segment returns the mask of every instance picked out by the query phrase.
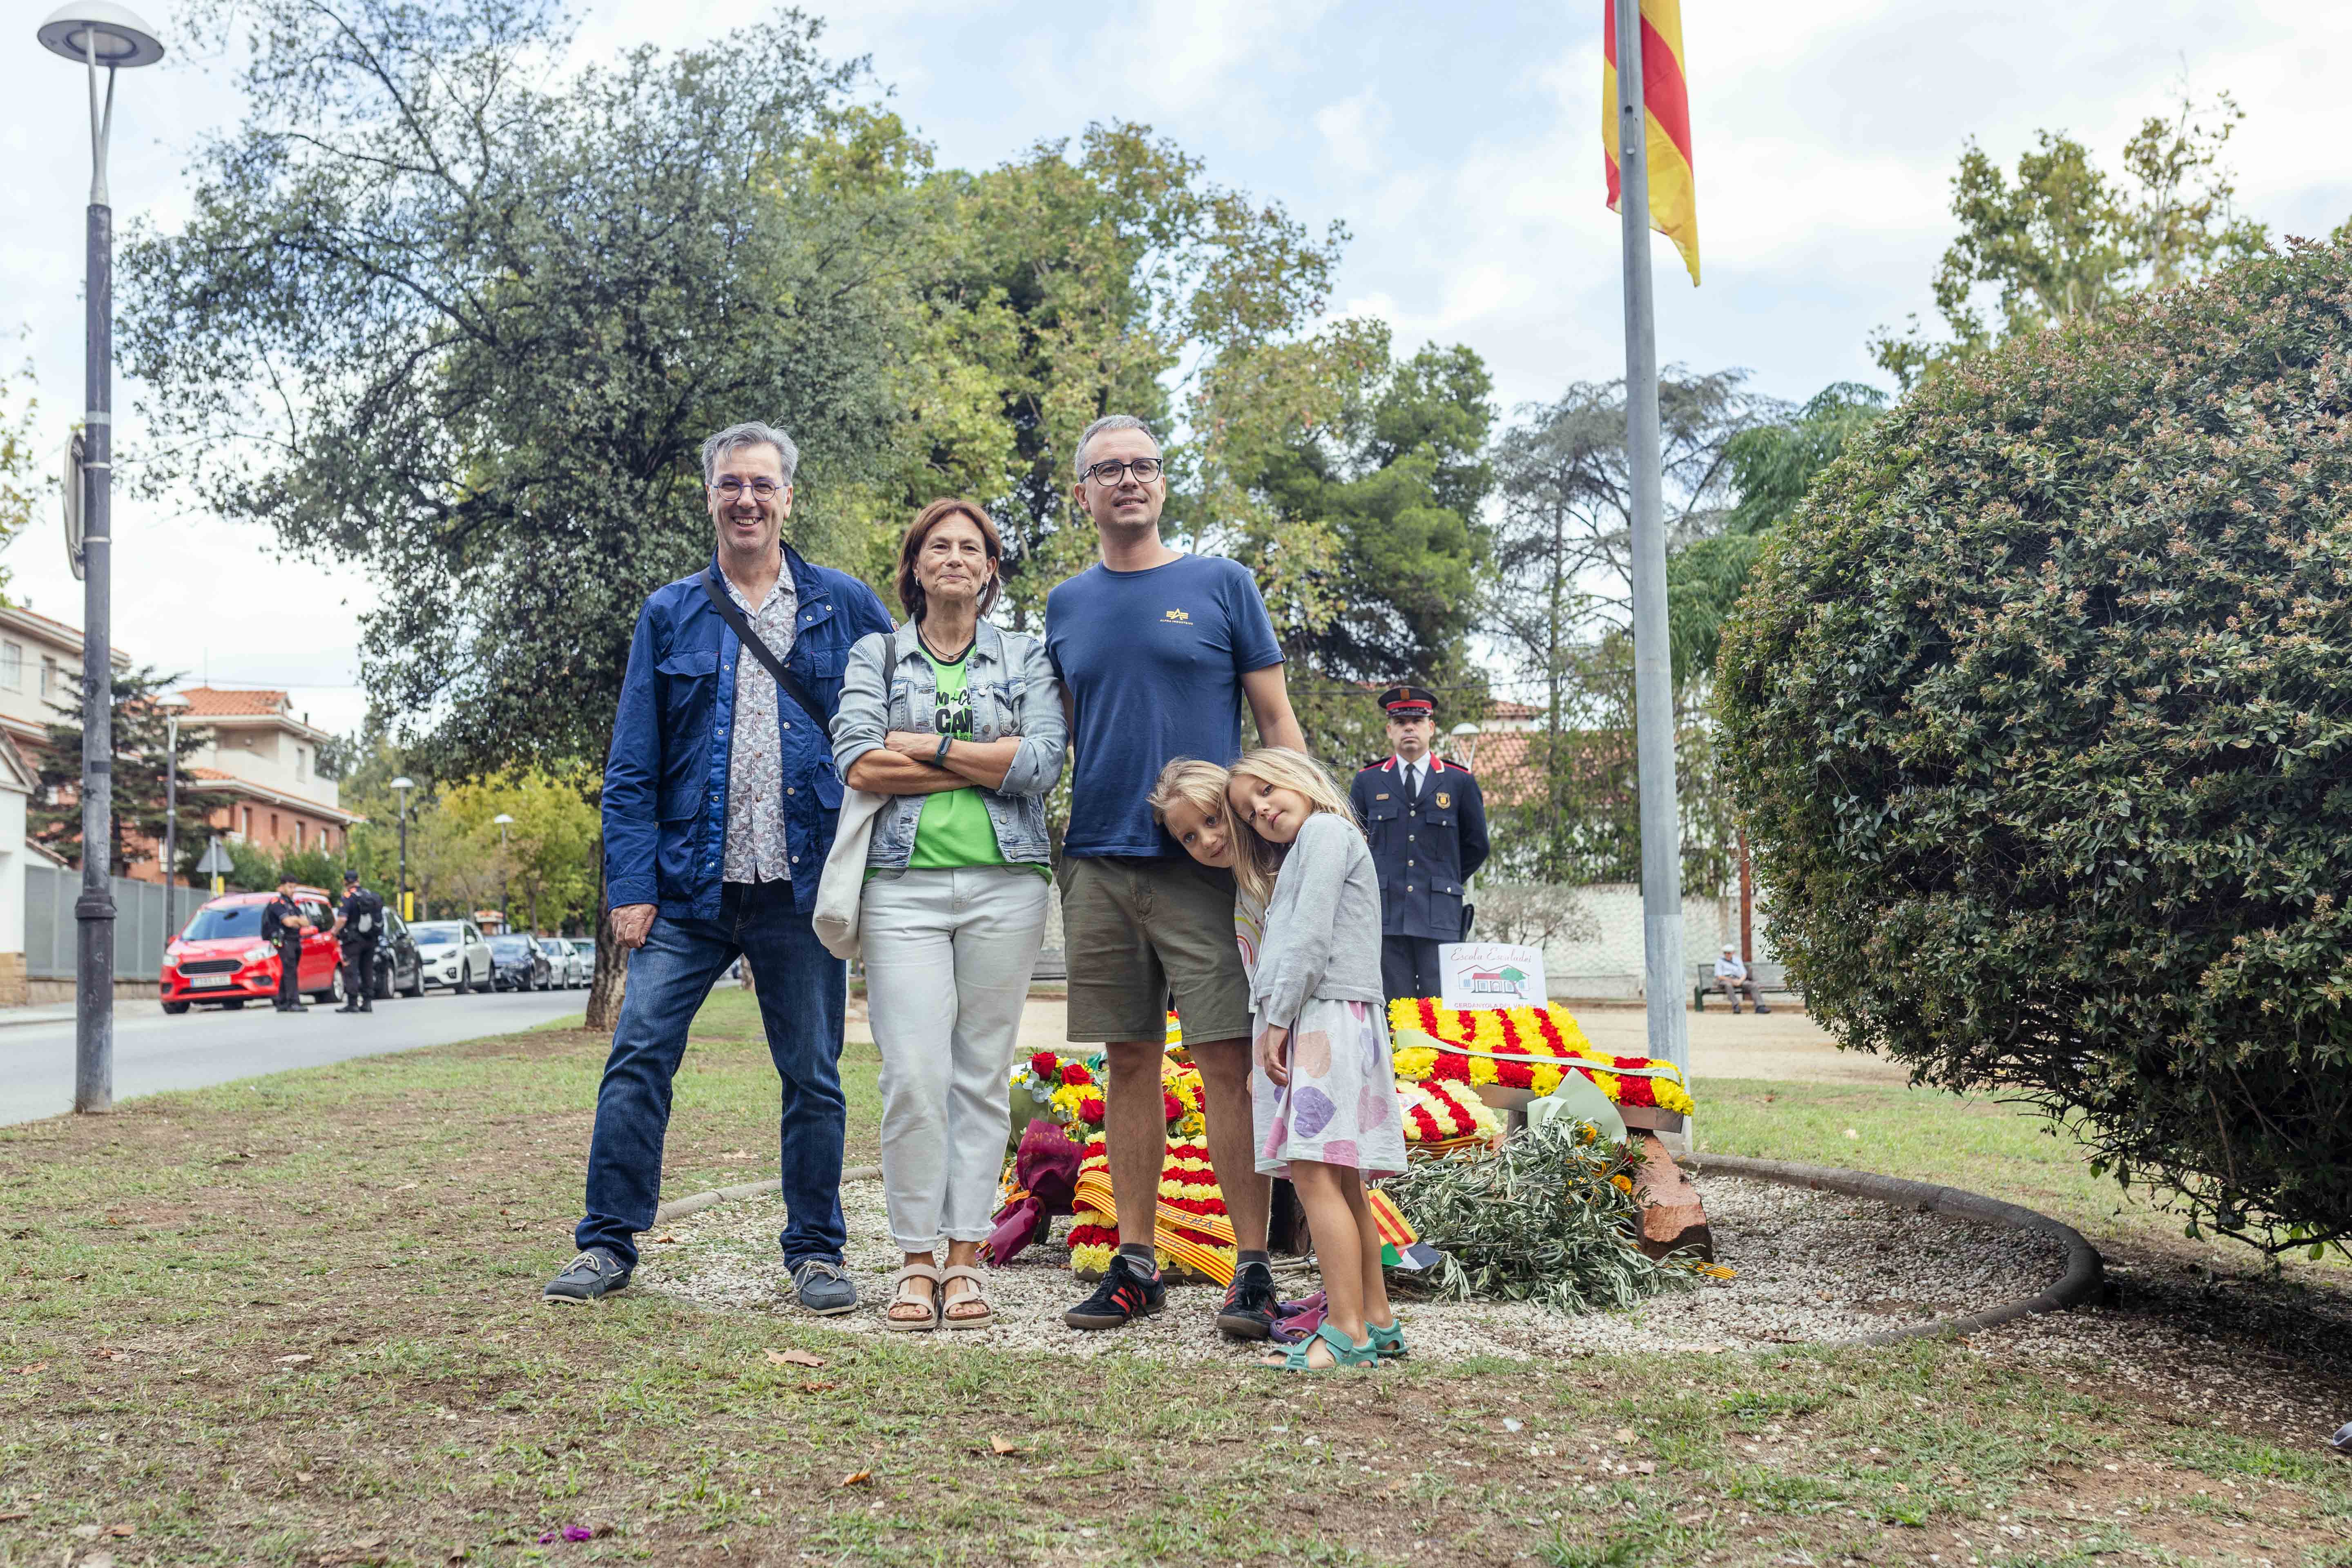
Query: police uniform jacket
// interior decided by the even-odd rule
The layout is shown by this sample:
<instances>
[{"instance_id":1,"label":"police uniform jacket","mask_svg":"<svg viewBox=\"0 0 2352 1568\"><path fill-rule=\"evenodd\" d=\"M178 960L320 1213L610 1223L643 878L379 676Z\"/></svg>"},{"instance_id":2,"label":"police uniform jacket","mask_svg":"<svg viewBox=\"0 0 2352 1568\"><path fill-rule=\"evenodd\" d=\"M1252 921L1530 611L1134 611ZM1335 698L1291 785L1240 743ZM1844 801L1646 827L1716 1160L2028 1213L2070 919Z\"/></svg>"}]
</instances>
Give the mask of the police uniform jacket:
<instances>
[{"instance_id":1,"label":"police uniform jacket","mask_svg":"<svg viewBox=\"0 0 2352 1568\"><path fill-rule=\"evenodd\" d=\"M299 940L305 917L299 900L280 895L265 907L261 928L262 940L276 944L290 940Z\"/></svg>"},{"instance_id":2,"label":"police uniform jacket","mask_svg":"<svg viewBox=\"0 0 2352 1568\"><path fill-rule=\"evenodd\" d=\"M1383 933L1455 942L1463 940L1465 883L1487 858L1489 845L1482 795L1469 770L1432 754L1417 797L1409 798L1394 755L1360 770L1350 784L1350 800L1367 833L1381 883Z\"/></svg>"}]
</instances>

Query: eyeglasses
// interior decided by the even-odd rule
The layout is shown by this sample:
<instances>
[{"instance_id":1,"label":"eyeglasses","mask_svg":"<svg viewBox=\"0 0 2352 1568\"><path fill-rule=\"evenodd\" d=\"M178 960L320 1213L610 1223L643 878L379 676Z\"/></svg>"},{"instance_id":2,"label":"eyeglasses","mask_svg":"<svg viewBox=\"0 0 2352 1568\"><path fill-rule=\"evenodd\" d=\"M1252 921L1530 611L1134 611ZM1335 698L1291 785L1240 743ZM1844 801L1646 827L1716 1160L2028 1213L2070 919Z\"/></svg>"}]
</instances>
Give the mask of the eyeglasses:
<instances>
[{"instance_id":1,"label":"eyeglasses","mask_svg":"<svg viewBox=\"0 0 2352 1568\"><path fill-rule=\"evenodd\" d=\"M1085 472L1085 477L1106 488L1116 487L1130 471L1138 482L1147 484L1160 477L1162 471L1162 462L1157 458L1143 458L1130 460L1108 460L1090 466Z\"/></svg>"},{"instance_id":2,"label":"eyeglasses","mask_svg":"<svg viewBox=\"0 0 2352 1568\"><path fill-rule=\"evenodd\" d=\"M730 476L718 479L710 488L723 497L731 500L738 498L747 489L755 497L762 501L773 499L785 488L765 478L758 478L747 482Z\"/></svg>"}]
</instances>

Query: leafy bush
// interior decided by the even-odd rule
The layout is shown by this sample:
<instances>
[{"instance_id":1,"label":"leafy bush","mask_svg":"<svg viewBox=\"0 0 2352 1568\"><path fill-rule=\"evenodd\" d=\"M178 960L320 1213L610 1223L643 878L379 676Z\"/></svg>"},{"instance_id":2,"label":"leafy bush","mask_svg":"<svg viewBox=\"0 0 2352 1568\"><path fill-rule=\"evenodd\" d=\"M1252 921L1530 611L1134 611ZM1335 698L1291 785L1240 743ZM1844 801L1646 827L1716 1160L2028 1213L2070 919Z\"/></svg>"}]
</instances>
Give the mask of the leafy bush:
<instances>
[{"instance_id":1,"label":"leafy bush","mask_svg":"<svg viewBox=\"0 0 2352 1568\"><path fill-rule=\"evenodd\" d=\"M1768 554L1724 641L1719 703L1735 784L1773 912L1774 944L1804 983L1809 1006L1849 1045L1885 1052L1934 1085L2011 1092L2070 1123L2120 1180L2172 1191L2200 1224L2274 1249L2352 1236L2352 244L2341 239L2247 264L2195 287L2127 302L2101 321L2035 334L1935 379L1846 449Z\"/></svg>"}]
</instances>

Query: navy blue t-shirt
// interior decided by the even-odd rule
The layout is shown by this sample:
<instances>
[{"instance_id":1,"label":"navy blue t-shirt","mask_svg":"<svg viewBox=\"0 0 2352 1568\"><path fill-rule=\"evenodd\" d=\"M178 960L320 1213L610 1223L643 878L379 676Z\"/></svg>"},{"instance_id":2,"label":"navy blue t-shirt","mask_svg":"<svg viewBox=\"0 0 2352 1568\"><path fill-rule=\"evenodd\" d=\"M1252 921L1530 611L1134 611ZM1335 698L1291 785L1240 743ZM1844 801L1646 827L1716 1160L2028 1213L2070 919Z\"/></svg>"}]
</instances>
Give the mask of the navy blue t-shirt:
<instances>
[{"instance_id":1,"label":"navy blue t-shirt","mask_svg":"<svg viewBox=\"0 0 2352 1568\"><path fill-rule=\"evenodd\" d=\"M1146 800L1162 767L1183 755L1230 765L1242 752L1242 675L1283 662L1283 656L1255 578L1243 564L1222 557L1184 555L1161 565L1135 572L1115 572L1098 563L1055 586L1046 599L1045 650L1074 702L1072 807L1063 852L1077 858L1177 856L1183 852L1153 820Z\"/></svg>"}]
</instances>

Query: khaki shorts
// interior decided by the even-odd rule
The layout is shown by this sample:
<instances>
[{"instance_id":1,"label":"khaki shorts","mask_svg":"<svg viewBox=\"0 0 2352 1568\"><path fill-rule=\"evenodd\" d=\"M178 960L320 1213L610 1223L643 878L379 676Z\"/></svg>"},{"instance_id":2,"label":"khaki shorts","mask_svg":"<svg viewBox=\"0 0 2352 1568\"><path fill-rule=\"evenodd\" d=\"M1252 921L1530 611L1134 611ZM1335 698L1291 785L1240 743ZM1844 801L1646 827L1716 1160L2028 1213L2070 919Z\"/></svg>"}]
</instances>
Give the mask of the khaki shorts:
<instances>
[{"instance_id":1,"label":"khaki shorts","mask_svg":"<svg viewBox=\"0 0 2352 1568\"><path fill-rule=\"evenodd\" d=\"M1230 872L1181 858L1156 859L1065 858L1057 878L1063 896L1064 944L1068 973L1067 1039L1075 1044L1155 1041L1165 1037L1165 1009L1171 991L1187 1038L1202 1041L1244 1038L1250 1034L1249 990L1234 926L1235 889Z\"/></svg>"}]
</instances>

